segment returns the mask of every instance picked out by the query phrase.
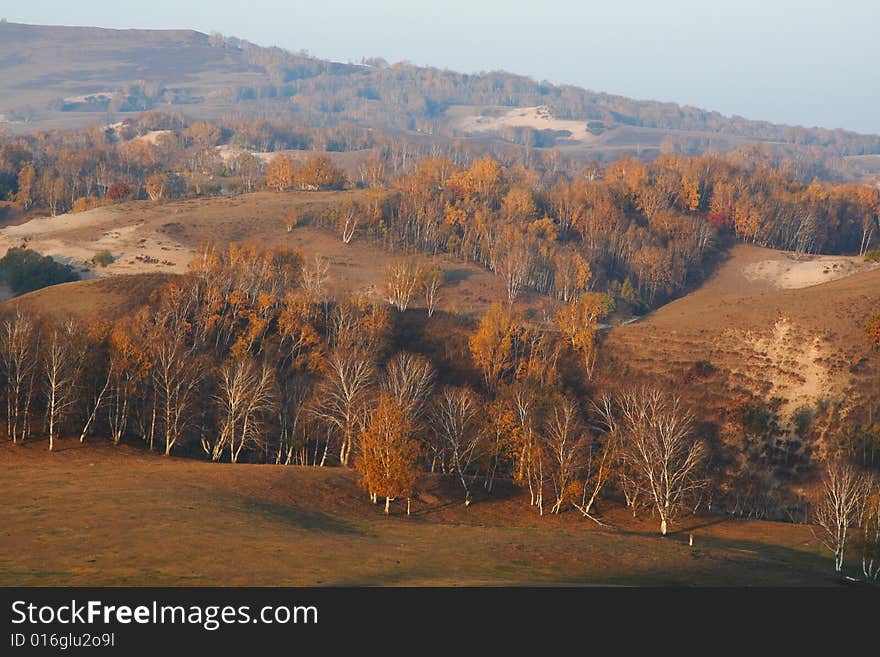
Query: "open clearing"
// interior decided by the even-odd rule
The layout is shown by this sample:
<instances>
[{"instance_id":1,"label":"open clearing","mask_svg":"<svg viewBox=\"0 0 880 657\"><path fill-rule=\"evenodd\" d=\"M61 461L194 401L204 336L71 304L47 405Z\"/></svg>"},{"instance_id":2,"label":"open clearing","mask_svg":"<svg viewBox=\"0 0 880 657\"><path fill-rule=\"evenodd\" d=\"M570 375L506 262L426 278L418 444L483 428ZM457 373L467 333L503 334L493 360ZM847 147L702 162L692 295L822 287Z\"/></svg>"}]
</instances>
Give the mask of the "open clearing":
<instances>
[{"instance_id":1,"label":"open clearing","mask_svg":"<svg viewBox=\"0 0 880 657\"><path fill-rule=\"evenodd\" d=\"M662 539L651 519L633 520L623 509L603 509L615 528L603 528L573 513L540 518L517 491L502 486L494 498L481 498L465 509L454 485L426 475L409 519L396 504L389 519L357 488L355 472L343 469L220 464L151 455L137 449L66 441L52 454L43 442L22 446L0 444L4 475L0 480L0 532L4 548L0 556L0 585L501 585L524 584L688 585L835 585L831 565L806 526L711 517L690 517L673 527L674 533ZM687 545L689 532L695 534L694 548Z\"/></svg>"}]
</instances>

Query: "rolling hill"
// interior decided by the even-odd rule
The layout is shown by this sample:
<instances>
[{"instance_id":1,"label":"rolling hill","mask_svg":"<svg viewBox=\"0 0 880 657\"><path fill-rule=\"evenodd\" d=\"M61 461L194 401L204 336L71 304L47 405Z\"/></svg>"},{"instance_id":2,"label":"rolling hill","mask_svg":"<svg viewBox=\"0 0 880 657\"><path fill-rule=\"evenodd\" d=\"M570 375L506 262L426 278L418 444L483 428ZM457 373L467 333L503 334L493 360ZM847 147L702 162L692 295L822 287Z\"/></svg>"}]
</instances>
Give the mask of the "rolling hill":
<instances>
[{"instance_id":1,"label":"rolling hill","mask_svg":"<svg viewBox=\"0 0 880 657\"><path fill-rule=\"evenodd\" d=\"M371 65L340 64L272 48L264 48L237 38L180 30L127 30L0 23L0 130L11 133L109 123L146 109L177 111L202 119L228 115L288 118L316 126L350 124L383 129L420 139L476 139L539 147L557 147L595 157L615 157L627 151L649 156L666 147L692 152L725 151L752 141L762 141L789 155L807 147L830 156L880 153L880 137L843 131L777 125L669 103L640 101L570 86L557 86L504 72L464 75L445 70L371 61Z\"/></svg>"}]
</instances>

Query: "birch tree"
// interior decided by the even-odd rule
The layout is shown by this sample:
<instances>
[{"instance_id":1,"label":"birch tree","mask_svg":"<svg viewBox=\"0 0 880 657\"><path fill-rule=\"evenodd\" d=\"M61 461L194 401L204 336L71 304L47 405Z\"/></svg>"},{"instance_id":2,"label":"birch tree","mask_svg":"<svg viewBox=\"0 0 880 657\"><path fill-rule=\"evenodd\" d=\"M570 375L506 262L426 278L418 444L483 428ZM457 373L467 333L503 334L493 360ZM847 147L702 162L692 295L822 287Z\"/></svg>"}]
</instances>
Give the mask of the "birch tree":
<instances>
[{"instance_id":1,"label":"birch tree","mask_svg":"<svg viewBox=\"0 0 880 657\"><path fill-rule=\"evenodd\" d=\"M570 502L575 493L574 489L578 484L583 465L586 442L583 425L578 415L578 411L575 401L566 398L554 406L545 428L545 448L551 468L551 478L554 488L555 500L550 513L558 514L562 509L564 502Z\"/></svg>"},{"instance_id":2,"label":"birch tree","mask_svg":"<svg viewBox=\"0 0 880 657\"><path fill-rule=\"evenodd\" d=\"M700 472L706 454L704 445L692 435L693 415L682 408L678 397L668 397L658 390L643 388L622 394L618 400L615 421L619 428L621 444L621 456L635 483L659 515L660 521L660 533L665 536L669 525L690 496L705 484Z\"/></svg>"},{"instance_id":3,"label":"birch tree","mask_svg":"<svg viewBox=\"0 0 880 657\"><path fill-rule=\"evenodd\" d=\"M399 405L407 412L408 416L414 419L420 418L433 389L435 374L434 370L429 360L423 356L406 352L400 352L390 359L386 367L382 385L383 391L398 401Z\"/></svg>"},{"instance_id":4,"label":"birch tree","mask_svg":"<svg viewBox=\"0 0 880 657\"><path fill-rule=\"evenodd\" d=\"M850 529L860 521L871 488L869 478L861 473L854 466L841 461L833 460L828 462L819 495L813 509L813 521L818 528L817 537L833 554L835 573L843 570Z\"/></svg>"},{"instance_id":5,"label":"birch tree","mask_svg":"<svg viewBox=\"0 0 880 657\"><path fill-rule=\"evenodd\" d=\"M196 398L197 389L202 379L202 368L201 363L187 346L181 336L173 335L165 337L157 337L152 345L150 357L152 364L152 380L161 401L164 437L164 454L169 457L173 447L181 441L189 424L191 414Z\"/></svg>"},{"instance_id":6,"label":"birch tree","mask_svg":"<svg viewBox=\"0 0 880 657\"><path fill-rule=\"evenodd\" d=\"M385 270L385 281L386 300L398 310L402 312L406 310L419 283L421 276L420 266L413 260L397 260L390 263Z\"/></svg>"},{"instance_id":7,"label":"birch tree","mask_svg":"<svg viewBox=\"0 0 880 657\"><path fill-rule=\"evenodd\" d=\"M313 409L314 415L330 428L335 429L339 436L339 459L342 466L347 466L350 461L354 440L363 426L372 385L375 377L373 364L363 349L336 349L329 357L327 365L327 376L320 386L316 396L317 403ZM327 448L321 460L321 465L326 464Z\"/></svg>"},{"instance_id":8,"label":"birch tree","mask_svg":"<svg viewBox=\"0 0 880 657\"><path fill-rule=\"evenodd\" d=\"M30 412L38 363L38 336L32 321L17 308L14 315L0 326L0 359L6 384L6 411L7 437L16 442L22 442L28 437Z\"/></svg>"},{"instance_id":9,"label":"birch tree","mask_svg":"<svg viewBox=\"0 0 880 657\"><path fill-rule=\"evenodd\" d=\"M412 426L406 408L392 396L384 394L379 398L377 407L371 412L369 421L359 436L359 452L354 464L362 476L361 484L369 493L374 504L379 496L385 497L385 513L389 515L391 502L398 498L407 498L407 514L411 511L409 501L413 493L418 475L418 444L410 437Z\"/></svg>"},{"instance_id":10,"label":"birch tree","mask_svg":"<svg viewBox=\"0 0 880 657\"><path fill-rule=\"evenodd\" d=\"M445 276L443 271L439 266L435 266L426 267L421 271L420 282L424 295L428 318L432 317L436 306L438 296L438 292L444 281Z\"/></svg>"},{"instance_id":11,"label":"birch tree","mask_svg":"<svg viewBox=\"0 0 880 657\"><path fill-rule=\"evenodd\" d=\"M439 440L448 446L452 466L457 473L465 494L465 507L471 503L471 490L466 475L475 459L480 439L478 421L480 410L480 399L471 389L447 386L441 392L435 406L433 430Z\"/></svg>"},{"instance_id":12,"label":"birch tree","mask_svg":"<svg viewBox=\"0 0 880 657\"><path fill-rule=\"evenodd\" d=\"M228 450L230 462L237 463L242 452L248 445L260 445L264 438L265 420L274 408L277 400L274 369L265 362L257 364L252 357L241 357L225 364L220 371L218 389L215 399L218 407L220 429L219 434L213 444L206 441L204 447L214 461L219 461L224 451Z\"/></svg>"},{"instance_id":13,"label":"birch tree","mask_svg":"<svg viewBox=\"0 0 880 657\"><path fill-rule=\"evenodd\" d=\"M60 327L55 326L50 329L43 350L43 377L47 427L50 451L54 450L56 440L63 421L77 400L77 382L79 374L78 356L74 342L76 326L70 321Z\"/></svg>"}]
</instances>

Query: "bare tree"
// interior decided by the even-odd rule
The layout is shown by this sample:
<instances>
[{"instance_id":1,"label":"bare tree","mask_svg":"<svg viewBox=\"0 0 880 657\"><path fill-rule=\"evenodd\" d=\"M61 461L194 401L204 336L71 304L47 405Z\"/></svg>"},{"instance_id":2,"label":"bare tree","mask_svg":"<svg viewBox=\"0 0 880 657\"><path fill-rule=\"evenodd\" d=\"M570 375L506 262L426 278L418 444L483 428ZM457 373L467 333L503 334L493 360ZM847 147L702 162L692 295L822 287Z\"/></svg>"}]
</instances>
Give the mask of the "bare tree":
<instances>
[{"instance_id":1,"label":"bare tree","mask_svg":"<svg viewBox=\"0 0 880 657\"><path fill-rule=\"evenodd\" d=\"M471 492L466 475L475 458L480 438L480 433L477 426L480 409L478 396L471 389L447 386L441 392L435 407L433 429L438 439L448 445L452 464L458 475L465 492L465 506L471 504Z\"/></svg>"},{"instance_id":2,"label":"bare tree","mask_svg":"<svg viewBox=\"0 0 880 657\"><path fill-rule=\"evenodd\" d=\"M316 396L317 403L313 409L313 414L326 425L339 433L340 443L339 458L342 465L348 466L354 441L366 421L367 405L374 378L374 365L362 349L337 349L329 356L327 378L323 381ZM328 447L326 447L321 462L322 467L327 459Z\"/></svg>"},{"instance_id":3,"label":"bare tree","mask_svg":"<svg viewBox=\"0 0 880 657\"><path fill-rule=\"evenodd\" d=\"M432 317L435 309L438 295L438 291L444 281L445 276L443 271L440 267L436 266L427 267L423 269L420 279L425 298L428 318Z\"/></svg>"},{"instance_id":4,"label":"bare tree","mask_svg":"<svg viewBox=\"0 0 880 657\"><path fill-rule=\"evenodd\" d=\"M871 487L871 481L867 476L859 472L854 466L839 460L830 460L827 465L821 491L813 509L813 521L820 528L817 537L834 555L834 572L841 572L845 561L845 554L850 528L854 526L861 520Z\"/></svg>"},{"instance_id":5,"label":"bare tree","mask_svg":"<svg viewBox=\"0 0 880 657\"><path fill-rule=\"evenodd\" d=\"M326 284L328 279L329 265L328 259L319 255L315 255L311 264L304 266L302 272L302 284L307 294L310 303L317 305L326 301Z\"/></svg>"},{"instance_id":6,"label":"bare tree","mask_svg":"<svg viewBox=\"0 0 880 657\"><path fill-rule=\"evenodd\" d=\"M79 373L79 361L74 342L75 338L75 325L70 321L59 327L52 327L46 340L43 352L44 391L46 404L46 414L49 442L49 450L53 451L60 426L70 409L77 401L77 384Z\"/></svg>"},{"instance_id":7,"label":"bare tree","mask_svg":"<svg viewBox=\"0 0 880 657\"><path fill-rule=\"evenodd\" d=\"M359 221L359 214L357 206L353 203L347 203L338 210L338 227L342 241L345 245L350 243L356 231Z\"/></svg>"},{"instance_id":8,"label":"bare tree","mask_svg":"<svg viewBox=\"0 0 880 657\"><path fill-rule=\"evenodd\" d=\"M200 361L186 344L182 334L175 332L169 335L155 336L150 344L150 358L152 365L151 378L162 404L162 415L165 438L165 455L169 456L173 447L182 439L186 430L199 385L202 379L202 367Z\"/></svg>"},{"instance_id":9,"label":"bare tree","mask_svg":"<svg viewBox=\"0 0 880 657\"><path fill-rule=\"evenodd\" d=\"M495 251L499 252L493 258L492 269L505 279L508 300L509 304L516 300L521 290L528 281L534 256L528 245L521 240L511 245L497 245Z\"/></svg>"},{"instance_id":10,"label":"bare tree","mask_svg":"<svg viewBox=\"0 0 880 657\"><path fill-rule=\"evenodd\" d=\"M203 446L214 461L219 461L224 451L228 449L230 461L236 464L243 449L248 445L259 445L264 437L264 418L273 410L276 400L274 370L265 362L256 365L252 357L242 357L227 363L221 368L217 395L215 399L218 405L220 421L220 434L212 444L204 438Z\"/></svg>"},{"instance_id":11,"label":"bare tree","mask_svg":"<svg viewBox=\"0 0 880 657\"><path fill-rule=\"evenodd\" d=\"M550 513L559 514L565 501L570 499L573 486L577 483L582 469L582 462L586 443L583 426L580 420L576 403L567 397L554 407L545 428L545 448L551 468L551 478L556 498Z\"/></svg>"},{"instance_id":12,"label":"bare tree","mask_svg":"<svg viewBox=\"0 0 880 657\"><path fill-rule=\"evenodd\" d=\"M386 367L382 385L383 390L395 399L411 419L416 419L422 416L425 404L432 392L435 375L434 370L429 360L423 356L406 352L400 352L390 359Z\"/></svg>"},{"instance_id":13,"label":"bare tree","mask_svg":"<svg viewBox=\"0 0 880 657\"><path fill-rule=\"evenodd\" d=\"M587 447L583 489L581 503L575 505L585 516L599 523L591 513L592 508L602 490L610 478L614 470L614 459L616 454L618 438L618 432L614 416L612 399L608 394L603 394L598 404L593 404L593 409L599 416L605 432L601 444L593 439Z\"/></svg>"},{"instance_id":14,"label":"bare tree","mask_svg":"<svg viewBox=\"0 0 880 657\"><path fill-rule=\"evenodd\" d=\"M402 259L391 262L385 270L385 279L386 297L389 303L393 305L401 312L406 310L419 282L421 274L420 268L414 260L406 260Z\"/></svg>"},{"instance_id":15,"label":"bare tree","mask_svg":"<svg viewBox=\"0 0 880 657\"><path fill-rule=\"evenodd\" d=\"M6 404L7 436L15 442L23 441L28 437L30 408L32 400L35 375L38 359L38 336L32 321L18 309L13 317L3 322L0 332L0 359L6 384Z\"/></svg>"},{"instance_id":16,"label":"bare tree","mask_svg":"<svg viewBox=\"0 0 880 657\"><path fill-rule=\"evenodd\" d=\"M669 525L688 497L705 484L699 473L705 458L705 445L692 437L693 414L682 409L678 396L667 397L659 390L643 388L620 395L618 401L615 422L620 434L621 457L625 462L624 466L632 475L634 482L656 510L660 518L660 533L665 536Z\"/></svg>"}]
</instances>

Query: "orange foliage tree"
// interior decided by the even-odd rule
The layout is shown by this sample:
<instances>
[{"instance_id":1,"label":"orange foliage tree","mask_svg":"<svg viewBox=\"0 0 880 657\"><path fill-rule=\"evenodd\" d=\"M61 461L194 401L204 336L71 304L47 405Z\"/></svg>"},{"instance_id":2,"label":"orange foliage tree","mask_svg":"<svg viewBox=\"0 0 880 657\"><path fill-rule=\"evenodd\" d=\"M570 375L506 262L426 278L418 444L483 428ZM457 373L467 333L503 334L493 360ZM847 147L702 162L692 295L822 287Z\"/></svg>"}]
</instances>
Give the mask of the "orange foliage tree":
<instances>
[{"instance_id":1,"label":"orange foliage tree","mask_svg":"<svg viewBox=\"0 0 880 657\"><path fill-rule=\"evenodd\" d=\"M390 504L394 499L407 498L407 514L411 508L409 502L414 490L418 476L419 451L417 442L410 438L411 424L406 408L391 395L381 395L377 407L372 411L368 425L359 435L359 453L354 463L361 476L361 486L368 491L373 502L380 496L385 497L385 514L390 513Z\"/></svg>"},{"instance_id":2,"label":"orange foliage tree","mask_svg":"<svg viewBox=\"0 0 880 657\"><path fill-rule=\"evenodd\" d=\"M290 156L283 154L277 154L272 160L266 169L267 185L271 188L277 191L282 192L289 188L293 185L294 177L294 163Z\"/></svg>"}]
</instances>

